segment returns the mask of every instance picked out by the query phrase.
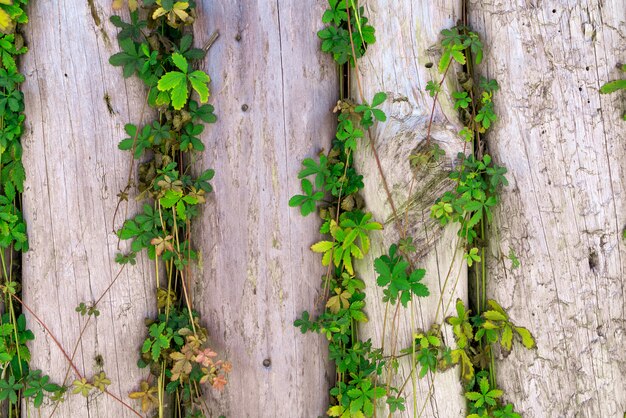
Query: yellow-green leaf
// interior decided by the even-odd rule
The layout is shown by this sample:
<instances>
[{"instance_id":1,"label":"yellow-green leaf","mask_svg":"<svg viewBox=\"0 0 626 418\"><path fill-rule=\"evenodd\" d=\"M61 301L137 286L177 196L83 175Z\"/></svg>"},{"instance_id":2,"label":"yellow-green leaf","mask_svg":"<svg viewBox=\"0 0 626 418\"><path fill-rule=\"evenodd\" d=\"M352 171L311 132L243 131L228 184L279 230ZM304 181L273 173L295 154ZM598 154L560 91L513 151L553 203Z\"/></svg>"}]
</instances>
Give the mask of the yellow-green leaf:
<instances>
[{"instance_id":1,"label":"yellow-green leaf","mask_svg":"<svg viewBox=\"0 0 626 418\"><path fill-rule=\"evenodd\" d=\"M322 264L323 266L327 266L330 264L332 255L332 251L325 252L322 258Z\"/></svg>"},{"instance_id":2,"label":"yellow-green leaf","mask_svg":"<svg viewBox=\"0 0 626 418\"><path fill-rule=\"evenodd\" d=\"M344 407L340 405L336 405L328 409L327 414L328 416L333 417L340 417L341 415L344 411Z\"/></svg>"},{"instance_id":3,"label":"yellow-green leaf","mask_svg":"<svg viewBox=\"0 0 626 418\"><path fill-rule=\"evenodd\" d=\"M157 88L161 91L170 91L172 106L177 110L182 109L186 103L188 97L187 78L186 74L176 71L165 73L158 81Z\"/></svg>"},{"instance_id":4,"label":"yellow-green leaf","mask_svg":"<svg viewBox=\"0 0 626 418\"><path fill-rule=\"evenodd\" d=\"M9 14L2 9L0 9L0 28L2 31L6 31L8 29L13 26L11 18Z\"/></svg>"},{"instance_id":5,"label":"yellow-green leaf","mask_svg":"<svg viewBox=\"0 0 626 418\"><path fill-rule=\"evenodd\" d=\"M496 329L500 328L499 326L488 320L487 321L486 320L482 326L482 327L486 329Z\"/></svg>"},{"instance_id":6,"label":"yellow-green leaf","mask_svg":"<svg viewBox=\"0 0 626 418\"><path fill-rule=\"evenodd\" d=\"M501 313L494 310L490 310L483 313L484 318L488 320L495 321L505 321L507 320L507 316L506 316Z\"/></svg>"},{"instance_id":7,"label":"yellow-green leaf","mask_svg":"<svg viewBox=\"0 0 626 418\"><path fill-rule=\"evenodd\" d=\"M354 272L352 264L352 259L351 255L349 251L345 251L343 255L343 262L346 269L350 275L354 275Z\"/></svg>"},{"instance_id":8,"label":"yellow-green leaf","mask_svg":"<svg viewBox=\"0 0 626 418\"><path fill-rule=\"evenodd\" d=\"M510 325L505 325L505 326L502 332L501 343L501 344L507 351L511 351L513 334L512 329Z\"/></svg>"},{"instance_id":9,"label":"yellow-green leaf","mask_svg":"<svg viewBox=\"0 0 626 418\"><path fill-rule=\"evenodd\" d=\"M332 249L334 245L334 243L330 241L321 241L311 246L311 250L318 253L324 253Z\"/></svg>"},{"instance_id":10,"label":"yellow-green leaf","mask_svg":"<svg viewBox=\"0 0 626 418\"><path fill-rule=\"evenodd\" d=\"M506 317L508 320L508 315L504 309L499 305L499 303L494 300L490 299L487 302L491 309L500 313Z\"/></svg>"},{"instance_id":11,"label":"yellow-green leaf","mask_svg":"<svg viewBox=\"0 0 626 418\"><path fill-rule=\"evenodd\" d=\"M528 329L527 329L523 327L515 327L515 330L521 338L523 344L526 348L531 349L536 348L536 343L534 338Z\"/></svg>"},{"instance_id":12,"label":"yellow-green leaf","mask_svg":"<svg viewBox=\"0 0 626 418\"><path fill-rule=\"evenodd\" d=\"M200 70L192 72L194 73L189 74L189 80L191 83L192 87L198 94L200 98L200 103L207 103L209 95L208 83L210 82L210 78L207 74Z\"/></svg>"},{"instance_id":13,"label":"yellow-green leaf","mask_svg":"<svg viewBox=\"0 0 626 418\"><path fill-rule=\"evenodd\" d=\"M188 65L187 61L185 57L179 53L173 53L171 58L172 58L173 63L175 64L178 69L184 73L188 73Z\"/></svg>"},{"instance_id":14,"label":"yellow-green leaf","mask_svg":"<svg viewBox=\"0 0 626 418\"><path fill-rule=\"evenodd\" d=\"M160 7L155 10L152 16L152 19L155 20L164 15L168 13L163 7Z\"/></svg>"},{"instance_id":15,"label":"yellow-green leaf","mask_svg":"<svg viewBox=\"0 0 626 418\"><path fill-rule=\"evenodd\" d=\"M454 364L460 364L461 368L461 374L462 378L466 381L471 381L474 376L474 369L473 365L471 361L464 350L460 349L456 349L451 352L451 359Z\"/></svg>"}]
</instances>

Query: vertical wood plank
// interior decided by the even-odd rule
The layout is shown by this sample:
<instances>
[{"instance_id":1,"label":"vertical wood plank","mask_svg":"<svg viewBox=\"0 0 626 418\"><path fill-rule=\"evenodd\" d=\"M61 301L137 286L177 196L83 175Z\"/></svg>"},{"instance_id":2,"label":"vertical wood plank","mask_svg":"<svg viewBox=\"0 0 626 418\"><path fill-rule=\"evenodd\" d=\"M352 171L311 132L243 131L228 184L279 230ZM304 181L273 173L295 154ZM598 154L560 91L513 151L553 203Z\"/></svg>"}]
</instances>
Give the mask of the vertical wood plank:
<instances>
[{"instance_id":1,"label":"vertical wood plank","mask_svg":"<svg viewBox=\"0 0 626 418\"><path fill-rule=\"evenodd\" d=\"M490 265L489 292L507 308L515 322L528 327L537 339L538 350L534 351L515 349L512 354L497 363L498 381L523 417L622 417L626 409L626 365L624 350L626 324L624 279L626 270L626 251L621 235L626 219L626 137L623 119L623 95L600 96L599 89L604 82L624 77L616 66L626 60L626 3L620 0L596 1L484 1L470 2L472 25L485 36L486 76L497 79L502 89L495 95L496 111L500 118L488 138L492 155L509 170L509 181L491 233L492 253L500 259ZM522 264L514 270L506 257L512 248Z\"/></svg>"},{"instance_id":2,"label":"vertical wood plank","mask_svg":"<svg viewBox=\"0 0 626 418\"><path fill-rule=\"evenodd\" d=\"M453 185L446 179L458 152L463 152L463 145L457 133L462 127L448 95L456 87L456 74L451 67L439 98L431 133L432 141L447 152L441 163L415 168L410 167L409 155L426 149L427 130L433 102L424 88L429 80L439 83L442 75L436 71L440 53L437 47L441 30L455 25L460 16L460 2L371 0L366 2L366 15L376 29L376 43L370 47L360 63L360 75L365 98L369 103L378 91L386 92L389 98L382 106L388 117L387 122L378 124L372 129L373 138L399 217L403 219L408 209L407 234L415 239L419 258L416 267L426 269L425 283L432 294L398 311L396 354L402 349L411 347L412 336L419 329L427 331L434 322L441 324L446 316L453 312L456 298L467 299L467 272L461 257L462 253L454 227L442 229L430 219L430 208L436 199ZM377 275L373 267L374 259L387 252L391 243L398 243L399 235L375 159L368 145L364 145L355 156L358 171L364 175L366 208L384 225L384 232L373 236L371 252L356 266L366 283L368 323L362 327L364 338L372 338L374 346L380 346L384 338L386 355L392 352L391 322L396 311L394 306L386 313L382 290L376 284ZM455 417L464 415L465 407L457 368L420 379L416 377L415 388L410 378L411 368L410 356L399 359L399 370L392 384L400 388L407 382L402 394L407 400L406 411L393 414L399 417L427 416L432 417ZM454 346L453 335L445 326L445 343ZM353 75L353 97L359 97L356 80ZM387 415L383 404L378 413Z\"/></svg>"},{"instance_id":3,"label":"vertical wood plank","mask_svg":"<svg viewBox=\"0 0 626 418\"><path fill-rule=\"evenodd\" d=\"M131 121L138 123L145 93L140 85L123 81L120 69L110 66L107 58L118 50L113 26L109 24L110 0L54 1L34 1L29 6L30 21L26 35L30 50L23 58L27 132L24 137L24 158L27 178L24 196L24 209L31 249L23 258L23 292L25 301L47 325L70 355L85 319L73 310L81 302L88 303L98 298L113 279L120 267L114 263L118 240L112 231L123 222L124 210L120 213L116 225L112 224L118 193L125 185L129 163L128 156L117 149L117 144L123 137L123 125ZM137 369L138 350L145 333L143 318L154 314L154 298L148 265L141 259L137 266L129 266L98 307L102 315L91 322L79 346L75 361L78 368L88 378L103 369L112 382L109 390L127 401L128 392L136 388L144 373ZM134 415L107 396L99 392L86 399L79 395L69 395L56 412L57 417L129 417ZM62 381L68 364L59 350L32 316L27 315L28 323L37 337L31 346L33 368L40 368L57 382ZM45 406L40 414L47 417L52 410ZM109 95L112 114L108 109L104 96ZM103 368L98 365L97 356L103 359ZM71 372L69 382L77 377Z\"/></svg>"},{"instance_id":4,"label":"vertical wood plank","mask_svg":"<svg viewBox=\"0 0 626 418\"><path fill-rule=\"evenodd\" d=\"M317 417L324 414L328 404L329 370L327 362L327 344L321 336L301 333L292 323L304 311L322 307L320 286L323 273L319 257L308 248L319 237L317 217L302 218L297 209L288 208L289 198L301 190L297 176L302 160L328 146L334 132L334 118L330 112L336 103L338 86L334 65L320 50L316 35L323 10L322 2L310 0L297 5L285 0L266 2L218 2L205 0L198 3L198 18L194 26L199 44L205 42L216 29L221 36L208 53L206 69L212 78L213 103L219 118L218 123L206 130L203 140L207 146L202 165L215 168L214 191L204 211L203 220L196 228L194 238L203 255L203 265L196 276L195 305L203 314L216 347L235 366L224 393L209 392L207 399L212 416L224 415L230 418L285 416Z\"/></svg>"}]
</instances>

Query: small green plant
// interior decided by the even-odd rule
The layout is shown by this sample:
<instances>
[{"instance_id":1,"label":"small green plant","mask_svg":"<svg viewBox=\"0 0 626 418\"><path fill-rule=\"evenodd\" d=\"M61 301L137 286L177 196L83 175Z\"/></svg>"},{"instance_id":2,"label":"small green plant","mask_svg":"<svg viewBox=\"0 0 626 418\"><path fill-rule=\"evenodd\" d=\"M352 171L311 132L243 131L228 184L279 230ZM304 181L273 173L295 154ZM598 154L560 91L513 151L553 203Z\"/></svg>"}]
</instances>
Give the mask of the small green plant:
<instances>
[{"instance_id":1,"label":"small green plant","mask_svg":"<svg viewBox=\"0 0 626 418\"><path fill-rule=\"evenodd\" d=\"M513 248L509 248L509 252L508 257L511 262L511 269L515 269L519 268L521 264Z\"/></svg>"},{"instance_id":2,"label":"small green plant","mask_svg":"<svg viewBox=\"0 0 626 418\"><path fill-rule=\"evenodd\" d=\"M84 315L97 317L100 315L100 311L96 308L94 304L88 306L83 302L81 302L75 309L75 311L80 313L82 317Z\"/></svg>"}]
</instances>

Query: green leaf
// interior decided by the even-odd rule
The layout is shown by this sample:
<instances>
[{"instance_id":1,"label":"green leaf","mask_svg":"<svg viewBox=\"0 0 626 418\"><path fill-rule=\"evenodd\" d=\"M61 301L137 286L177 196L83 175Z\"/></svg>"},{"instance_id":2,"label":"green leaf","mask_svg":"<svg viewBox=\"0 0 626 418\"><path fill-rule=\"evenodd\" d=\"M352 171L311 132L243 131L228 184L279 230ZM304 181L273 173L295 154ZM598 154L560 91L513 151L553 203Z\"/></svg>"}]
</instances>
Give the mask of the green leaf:
<instances>
[{"instance_id":1,"label":"green leaf","mask_svg":"<svg viewBox=\"0 0 626 418\"><path fill-rule=\"evenodd\" d=\"M507 351L511 351L512 346L512 342L513 332L511 326L507 324L508 325L505 325L502 331L501 342L502 347L504 347Z\"/></svg>"},{"instance_id":2,"label":"green leaf","mask_svg":"<svg viewBox=\"0 0 626 418\"><path fill-rule=\"evenodd\" d=\"M170 189L166 191L164 196L159 199L159 203L164 207L167 208L171 208L178 203L178 202L181 198L183 194L182 192Z\"/></svg>"},{"instance_id":3,"label":"green leaf","mask_svg":"<svg viewBox=\"0 0 626 418\"><path fill-rule=\"evenodd\" d=\"M507 316L502 314L502 313L492 310L488 311L485 311L483 314L484 318L488 320L495 321L505 321L508 319Z\"/></svg>"},{"instance_id":4,"label":"green leaf","mask_svg":"<svg viewBox=\"0 0 626 418\"><path fill-rule=\"evenodd\" d=\"M128 138L123 140L118 144L118 148L121 150L131 150L134 144L134 139L132 138Z\"/></svg>"},{"instance_id":5,"label":"green leaf","mask_svg":"<svg viewBox=\"0 0 626 418\"><path fill-rule=\"evenodd\" d=\"M427 84L425 90L429 93L430 97L435 97L441 90L441 88L439 84L431 80L427 82Z\"/></svg>"},{"instance_id":6,"label":"green leaf","mask_svg":"<svg viewBox=\"0 0 626 418\"><path fill-rule=\"evenodd\" d=\"M301 213L304 217L315 211L316 207L316 202L322 199L324 195L323 192L314 192L313 187L310 181L306 179L302 179L301 184L302 188L305 194L303 195L297 195L292 197L289 202L289 207L294 207L301 206Z\"/></svg>"},{"instance_id":7,"label":"green leaf","mask_svg":"<svg viewBox=\"0 0 626 418\"><path fill-rule=\"evenodd\" d=\"M134 220L126 220L122 228L118 231L118 235L122 240L126 240L140 235L142 231Z\"/></svg>"},{"instance_id":8,"label":"green leaf","mask_svg":"<svg viewBox=\"0 0 626 418\"><path fill-rule=\"evenodd\" d=\"M191 83L192 87L198 94L200 98L200 103L205 103L208 101L209 93L208 85L207 85L210 81L210 77L205 73L199 70L189 74L189 80Z\"/></svg>"},{"instance_id":9,"label":"green leaf","mask_svg":"<svg viewBox=\"0 0 626 418\"><path fill-rule=\"evenodd\" d=\"M311 246L311 250L318 253L323 253L332 249L334 245L334 243L330 241L321 241Z\"/></svg>"},{"instance_id":10,"label":"green leaf","mask_svg":"<svg viewBox=\"0 0 626 418\"><path fill-rule=\"evenodd\" d=\"M375 118L376 119L381 122L385 122L387 119L386 115L382 110L378 109L371 109L372 113Z\"/></svg>"},{"instance_id":11,"label":"green leaf","mask_svg":"<svg viewBox=\"0 0 626 418\"><path fill-rule=\"evenodd\" d=\"M158 80L157 88L161 91L170 91L170 95L172 101L172 105L177 111L183 108L187 101L188 96L187 79L187 75L181 72L173 71L165 74Z\"/></svg>"},{"instance_id":12,"label":"green leaf","mask_svg":"<svg viewBox=\"0 0 626 418\"><path fill-rule=\"evenodd\" d=\"M463 52L458 50L453 49L451 52L452 58L460 64L463 65L467 62L466 61L465 56Z\"/></svg>"},{"instance_id":13,"label":"green leaf","mask_svg":"<svg viewBox=\"0 0 626 418\"><path fill-rule=\"evenodd\" d=\"M179 53L173 53L171 57L174 64L181 71L186 74L188 71L188 65L187 61L184 56Z\"/></svg>"},{"instance_id":14,"label":"green leaf","mask_svg":"<svg viewBox=\"0 0 626 418\"><path fill-rule=\"evenodd\" d=\"M440 59L439 63L438 68L439 73L445 73L445 72L448 67L450 63L452 58L451 53L450 51L444 51L441 58Z\"/></svg>"},{"instance_id":15,"label":"green leaf","mask_svg":"<svg viewBox=\"0 0 626 418\"><path fill-rule=\"evenodd\" d=\"M387 98L387 97L386 93L382 92L377 92L379 93L376 93L372 101L371 107L376 107L383 103Z\"/></svg>"},{"instance_id":16,"label":"green leaf","mask_svg":"<svg viewBox=\"0 0 626 418\"><path fill-rule=\"evenodd\" d=\"M536 343L534 338L528 329L527 329L523 327L517 327L516 325L515 330L522 340L522 344L528 349L532 349L536 348Z\"/></svg>"},{"instance_id":17,"label":"green leaf","mask_svg":"<svg viewBox=\"0 0 626 418\"><path fill-rule=\"evenodd\" d=\"M622 80L617 80L609 82L600 87L600 93L604 94L608 94L612 93L621 89L626 89L626 79L620 79Z\"/></svg>"}]
</instances>

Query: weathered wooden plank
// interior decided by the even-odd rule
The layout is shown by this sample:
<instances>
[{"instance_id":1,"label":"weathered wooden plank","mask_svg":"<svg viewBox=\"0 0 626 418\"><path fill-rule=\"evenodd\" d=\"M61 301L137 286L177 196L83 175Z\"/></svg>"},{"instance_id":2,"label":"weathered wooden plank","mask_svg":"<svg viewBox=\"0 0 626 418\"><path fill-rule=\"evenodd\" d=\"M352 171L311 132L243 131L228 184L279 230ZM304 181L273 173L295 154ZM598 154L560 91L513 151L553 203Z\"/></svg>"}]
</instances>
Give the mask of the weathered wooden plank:
<instances>
[{"instance_id":1,"label":"weathered wooden plank","mask_svg":"<svg viewBox=\"0 0 626 418\"><path fill-rule=\"evenodd\" d=\"M117 50L114 27L109 24L110 0L90 1L32 2L29 9L30 21L26 34L30 52L24 56L23 65L26 81L23 85L27 114L27 132L24 138L24 157L27 179L24 201L31 250L23 257L23 291L25 301L45 322L67 351L71 353L84 320L74 310L79 303L96 300L113 279L119 267L113 261L118 248L112 220L117 200L116 193L125 187L129 163L128 156L117 149L125 123L139 121L145 93L141 85L124 82L120 69L109 65L108 57ZM145 374L135 367L140 345L145 333L144 318L154 313L155 304L149 265L141 259L137 266L128 267L99 307L101 315L90 324L80 344L75 362L80 371L89 377L103 369L112 381L111 391L124 400ZM98 393L87 400L79 395L72 396L58 408L57 417L125 417L134 415L106 395ZM28 314L28 323L37 336L32 346L32 367L41 369L59 383L63 378L68 363L40 325ZM120 226L124 216L123 209L114 226ZM110 96L111 114L104 95ZM44 408L42 416L50 415L50 409ZM103 359L103 367L98 366L98 355ZM76 377L71 372L69 383Z\"/></svg>"},{"instance_id":2,"label":"weathered wooden plank","mask_svg":"<svg viewBox=\"0 0 626 418\"><path fill-rule=\"evenodd\" d=\"M626 266L626 254L621 235L626 213L626 136L621 115L623 111L623 95L601 96L598 88L607 81L623 77L615 65L625 60L626 3L620 0L563 1L518 1L474 1L470 3L472 25L484 35L486 48L486 75L497 79L501 87L495 98L499 120L489 138L491 153L508 168L510 186L504 190L503 202L495 219L496 229L491 231L492 252L500 259L490 265L489 293L504 305L518 324L528 326L537 338L538 349L531 352L515 349L512 354L497 363L497 378L507 397L525 417L622 417L626 409L626 358L623 351L626 327L624 281ZM505 257L511 247L522 265L513 271Z\"/></svg>"},{"instance_id":3,"label":"weathered wooden plank","mask_svg":"<svg viewBox=\"0 0 626 418\"><path fill-rule=\"evenodd\" d=\"M360 65L361 76L365 99L370 101L376 92L385 91L390 99L382 106L388 117L387 123L377 124L372 130L374 142L399 215L402 219L408 207L408 235L414 237L418 245L418 266L427 270L425 281L432 294L399 311L396 352L411 345L411 337L417 329L427 330L434 321L441 324L452 308L457 297L467 298L467 276L454 228L441 229L429 218L431 205L448 188L447 173L456 154L464 149L456 134L462 127L449 99L449 92L456 83L456 74L451 69L438 104L431 133L432 140L447 152L443 162L425 167L411 168L408 156L426 148L426 139L432 101L424 87L430 79L438 83L442 76L436 71L439 54L436 47L440 30L455 25L460 16L460 2L433 1L401 1L373 0L366 3L367 14L376 30L377 43L370 47ZM382 290L377 287L373 261L400 239L373 154L367 144L355 156L358 169L364 176L366 206L378 221L384 222L385 230L373 239L370 254L356 267L367 285L367 312L370 320L363 328L363 338L371 337L375 346L380 346L385 334L385 353L392 352L391 322L396 308L388 310L387 330L383 329L385 314ZM458 368L426 377L407 384L403 393L407 400L407 411L393 416L457 417L463 414L466 406L461 393ZM404 357L400 362L399 372L393 383L399 387L409 378L411 369L410 357ZM356 80L353 75L353 97L359 97ZM446 344L454 345L454 340L450 332L446 332ZM435 63L429 69L427 63Z\"/></svg>"},{"instance_id":4,"label":"weathered wooden plank","mask_svg":"<svg viewBox=\"0 0 626 418\"><path fill-rule=\"evenodd\" d=\"M322 2L310 0L295 6L290 1L258 2L218 2L206 0L198 3L198 18L194 26L199 44L205 42L216 29L221 36L209 52L206 69L213 79L213 102L220 120L206 131L203 140L207 146L202 165L215 168L214 192L204 210L203 221L196 227L194 238L203 255L203 266L196 276L195 305L203 314L217 348L235 367L223 394L209 393L207 399L212 416L242 417L314 417L324 414L328 404L329 370L326 359L327 343L317 335L303 335L292 324L302 311L320 307L320 279L324 272L319 257L308 250L318 237L319 220L314 217L302 218L298 210L287 207L289 198L301 190L297 176L302 158L313 155L329 144L334 132L332 109L336 101L338 85L334 65L320 50L316 32L321 26Z\"/></svg>"}]
</instances>

